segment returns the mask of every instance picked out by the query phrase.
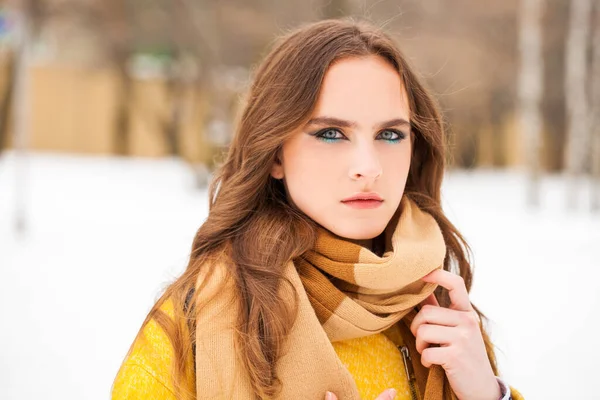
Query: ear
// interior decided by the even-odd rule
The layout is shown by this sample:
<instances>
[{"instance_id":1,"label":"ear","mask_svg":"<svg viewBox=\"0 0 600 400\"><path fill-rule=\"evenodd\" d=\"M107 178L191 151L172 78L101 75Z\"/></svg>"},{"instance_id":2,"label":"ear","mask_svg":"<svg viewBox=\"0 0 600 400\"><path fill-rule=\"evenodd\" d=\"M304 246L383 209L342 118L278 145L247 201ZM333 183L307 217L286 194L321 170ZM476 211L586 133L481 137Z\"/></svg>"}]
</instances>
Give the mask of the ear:
<instances>
[{"instance_id":1,"label":"ear","mask_svg":"<svg viewBox=\"0 0 600 400\"><path fill-rule=\"evenodd\" d=\"M284 177L284 172L282 163L280 155L281 151L279 150L276 155L275 160L272 166L271 171L271 176L275 179L283 179Z\"/></svg>"}]
</instances>

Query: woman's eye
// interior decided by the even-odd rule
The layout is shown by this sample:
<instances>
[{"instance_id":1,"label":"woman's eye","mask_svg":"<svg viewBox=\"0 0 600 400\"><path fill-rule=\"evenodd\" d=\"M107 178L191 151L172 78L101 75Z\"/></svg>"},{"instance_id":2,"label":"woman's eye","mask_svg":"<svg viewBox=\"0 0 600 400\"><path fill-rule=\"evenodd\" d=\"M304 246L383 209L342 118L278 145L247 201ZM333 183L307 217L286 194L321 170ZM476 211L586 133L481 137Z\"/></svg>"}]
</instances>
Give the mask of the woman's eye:
<instances>
[{"instance_id":1,"label":"woman's eye","mask_svg":"<svg viewBox=\"0 0 600 400\"><path fill-rule=\"evenodd\" d=\"M315 137L320 140L330 142L335 142L346 138L342 132L335 128L328 128L320 131L314 134ZM393 130L384 130L376 137L380 140L384 140L390 142L399 142L405 138L405 134L399 131Z\"/></svg>"},{"instance_id":2,"label":"woman's eye","mask_svg":"<svg viewBox=\"0 0 600 400\"><path fill-rule=\"evenodd\" d=\"M398 141L402 139L406 136L402 133L397 131L391 130L387 130L380 133L380 135L381 139L389 141Z\"/></svg>"},{"instance_id":3,"label":"woman's eye","mask_svg":"<svg viewBox=\"0 0 600 400\"><path fill-rule=\"evenodd\" d=\"M344 137L343 134L336 129L326 129L317 133L316 136L321 139L330 141L335 140L341 139Z\"/></svg>"}]
</instances>

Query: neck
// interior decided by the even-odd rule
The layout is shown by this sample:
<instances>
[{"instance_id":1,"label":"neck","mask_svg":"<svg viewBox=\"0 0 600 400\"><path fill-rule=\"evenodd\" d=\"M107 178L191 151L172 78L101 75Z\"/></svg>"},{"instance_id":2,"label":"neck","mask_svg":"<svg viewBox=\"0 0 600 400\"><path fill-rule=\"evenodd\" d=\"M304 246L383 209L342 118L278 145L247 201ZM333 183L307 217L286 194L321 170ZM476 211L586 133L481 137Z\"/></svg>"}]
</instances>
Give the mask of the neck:
<instances>
[{"instance_id":1,"label":"neck","mask_svg":"<svg viewBox=\"0 0 600 400\"><path fill-rule=\"evenodd\" d=\"M369 250L372 250L373 246L373 239L359 239L361 240L353 239L348 239L349 242L356 244L365 248Z\"/></svg>"},{"instance_id":2,"label":"neck","mask_svg":"<svg viewBox=\"0 0 600 400\"><path fill-rule=\"evenodd\" d=\"M364 239L358 240L352 239L348 239L349 242L356 244L365 248L369 250L378 256L382 256L384 252L385 243L384 242L384 238L383 234L371 239Z\"/></svg>"}]
</instances>

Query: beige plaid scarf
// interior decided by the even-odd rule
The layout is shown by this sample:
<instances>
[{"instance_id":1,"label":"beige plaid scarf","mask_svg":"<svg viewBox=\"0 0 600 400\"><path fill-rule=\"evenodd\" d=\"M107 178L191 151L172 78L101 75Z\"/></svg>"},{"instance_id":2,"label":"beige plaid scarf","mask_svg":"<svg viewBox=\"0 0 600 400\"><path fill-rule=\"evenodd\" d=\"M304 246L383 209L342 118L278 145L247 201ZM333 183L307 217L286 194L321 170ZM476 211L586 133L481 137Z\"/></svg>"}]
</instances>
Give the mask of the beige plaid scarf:
<instances>
[{"instance_id":1,"label":"beige plaid scarf","mask_svg":"<svg viewBox=\"0 0 600 400\"><path fill-rule=\"evenodd\" d=\"M386 249L381 257L366 249L321 229L313 249L294 262L287 265L284 273L298 293L298 317L286 341L286 350L277 365L277 375L283 386L277 399L298 399L323 400L327 391L335 392L340 400L355 400L360 398L354 380L337 356L331 342L360 337L381 332L405 318L411 320L414 316L414 307L433 292L436 285L424 282L419 279L442 265L446 250L441 230L432 216L420 210L417 205L405 196L383 235ZM230 304L226 314L215 310L215 314L220 316L218 325L211 324L212 329L197 329L197 385L198 399L213 398L253 399L249 379L234 353L235 337L232 327L235 323L235 315ZM445 375L441 366L434 366L428 371L419 365L414 365L426 400L443 399ZM219 333L220 343L214 341L214 333ZM284 298L292 300L290 293L283 293Z\"/></svg>"}]
</instances>

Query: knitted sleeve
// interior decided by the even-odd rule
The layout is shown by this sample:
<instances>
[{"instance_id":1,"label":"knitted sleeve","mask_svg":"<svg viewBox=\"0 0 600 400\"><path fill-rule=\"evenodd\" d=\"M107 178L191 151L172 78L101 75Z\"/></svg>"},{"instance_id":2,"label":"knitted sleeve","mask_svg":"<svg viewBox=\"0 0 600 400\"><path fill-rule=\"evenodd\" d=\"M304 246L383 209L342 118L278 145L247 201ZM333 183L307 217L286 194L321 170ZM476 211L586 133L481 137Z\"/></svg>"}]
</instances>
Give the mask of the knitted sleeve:
<instances>
[{"instance_id":1,"label":"knitted sleeve","mask_svg":"<svg viewBox=\"0 0 600 400\"><path fill-rule=\"evenodd\" d=\"M130 362L123 364L116 378L113 386L112 397L113 400L135 400L139 399L154 400L177 400L174 394L169 388L155 372L146 370L144 367Z\"/></svg>"},{"instance_id":2,"label":"knitted sleeve","mask_svg":"<svg viewBox=\"0 0 600 400\"><path fill-rule=\"evenodd\" d=\"M521 393L518 392L515 388L511 387L510 386L511 399L514 400L524 400L524 398Z\"/></svg>"},{"instance_id":3,"label":"knitted sleeve","mask_svg":"<svg viewBox=\"0 0 600 400\"><path fill-rule=\"evenodd\" d=\"M123 362L114 381L112 391L112 400L143 399L156 400L161 399L176 400L171 370L174 354L172 345L164 330L152 319L144 328L143 333L133 344L131 352ZM160 308L172 318L173 314L173 304L169 298ZM195 390L195 381L191 378L186 387L192 391ZM191 353L187 363L187 368L193 370L193 357Z\"/></svg>"}]
</instances>

